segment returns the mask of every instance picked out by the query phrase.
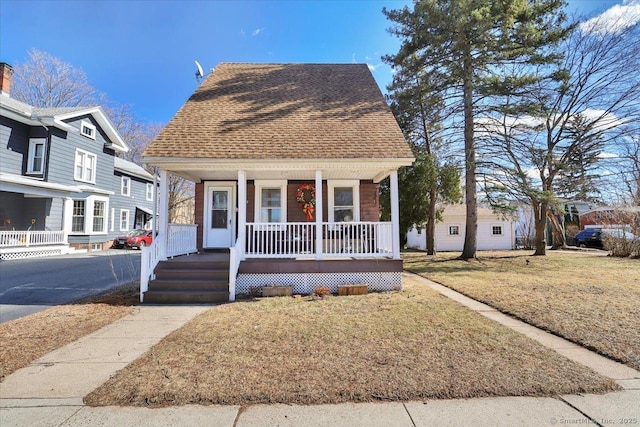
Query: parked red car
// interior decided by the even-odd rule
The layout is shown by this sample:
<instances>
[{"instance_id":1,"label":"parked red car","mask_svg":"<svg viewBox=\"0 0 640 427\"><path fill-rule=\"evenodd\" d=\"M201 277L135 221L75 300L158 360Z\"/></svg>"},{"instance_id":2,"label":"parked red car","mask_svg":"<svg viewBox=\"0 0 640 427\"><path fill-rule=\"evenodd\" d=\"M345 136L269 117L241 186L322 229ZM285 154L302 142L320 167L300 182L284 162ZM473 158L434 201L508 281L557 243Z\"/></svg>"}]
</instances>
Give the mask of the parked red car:
<instances>
[{"instance_id":1,"label":"parked red car","mask_svg":"<svg viewBox=\"0 0 640 427\"><path fill-rule=\"evenodd\" d=\"M135 230L125 235L119 236L115 238L112 244L112 248L139 248L150 245L152 241L153 237L152 231L142 230Z\"/></svg>"}]
</instances>

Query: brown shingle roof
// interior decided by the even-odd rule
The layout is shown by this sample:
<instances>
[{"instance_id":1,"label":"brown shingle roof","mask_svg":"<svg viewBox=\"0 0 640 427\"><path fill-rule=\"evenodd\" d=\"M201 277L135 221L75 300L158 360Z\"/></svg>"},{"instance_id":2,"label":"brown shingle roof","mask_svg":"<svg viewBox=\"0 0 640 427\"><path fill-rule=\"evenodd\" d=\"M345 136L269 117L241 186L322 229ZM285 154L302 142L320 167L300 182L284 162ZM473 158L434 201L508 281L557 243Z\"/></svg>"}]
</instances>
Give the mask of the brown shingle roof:
<instances>
[{"instance_id":1,"label":"brown shingle roof","mask_svg":"<svg viewBox=\"0 0 640 427\"><path fill-rule=\"evenodd\" d=\"M235 159L343 159L347 158L374 159L413 158L412 153L366 64L249 64L221 63L204 81L143 154L147 157L169 157Z\"/></svg>"}]
</instances>

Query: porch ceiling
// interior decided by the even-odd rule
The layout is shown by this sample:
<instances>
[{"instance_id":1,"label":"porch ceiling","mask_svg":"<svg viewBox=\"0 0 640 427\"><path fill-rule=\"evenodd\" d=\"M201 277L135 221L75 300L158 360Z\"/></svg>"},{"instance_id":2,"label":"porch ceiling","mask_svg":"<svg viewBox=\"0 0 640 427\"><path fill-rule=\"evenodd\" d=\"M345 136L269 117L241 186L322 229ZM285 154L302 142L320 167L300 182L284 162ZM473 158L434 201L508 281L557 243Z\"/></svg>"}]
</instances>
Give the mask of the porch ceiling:
<instances>
[{"instance_id":1,"label":"porch ceiling","mask_svg":"<svg viewBox=\"0 0 640 427\"><path fill-rule=\"evenodd\" d=\"M211 180L237 180L239 170L245 171L247 180L265 179L314 180L316 170L322 171L322 179L352 179L380 181L388 176L390 172L402 166L410 165L413 159L394 159L394 161L383 160L359 159L325 161L267 161L263 160L236 162L208 161L202 158L200 162L162 161L155 159L144 159L149 163L157 166L170 172L196 182Z\"/></svg>"}]
</instances>

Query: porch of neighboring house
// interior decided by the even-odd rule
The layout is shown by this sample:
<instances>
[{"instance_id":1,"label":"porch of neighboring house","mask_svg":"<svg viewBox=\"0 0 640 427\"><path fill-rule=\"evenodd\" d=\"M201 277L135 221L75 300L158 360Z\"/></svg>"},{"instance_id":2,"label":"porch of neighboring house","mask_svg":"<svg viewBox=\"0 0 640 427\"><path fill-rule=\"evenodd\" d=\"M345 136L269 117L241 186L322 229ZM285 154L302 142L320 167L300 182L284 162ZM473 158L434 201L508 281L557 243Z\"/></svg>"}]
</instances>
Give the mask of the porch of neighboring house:
<instances>
[{"instance_id":1,"label":"porch of neighboring house","mask_svg":"<svg viewBox=\"0 0 640 427\"><path fill-rule=\"evenodd\" d=\"M69 247L68 236L71 226L72 209L73 203L70 195L80 192L76 188L43 182L24 177L7 174L1 174L0 179L0 260L8 260L65 254L74 251Z\"/></svg>"},{"instance_id":2,"label":"porch of neighboring house","mask_svg":"<svg viewBox=\"0 0 640 427\"><path fill-rule=\"evenodd\" d=\"M353 283L366 284L370 291L387 291L401 289L402 262L400 256L397 171L393 170L380 175L368 187L356 180L359 190L368 194L357 194L360 199L370 200L370 214L361 214L368 206L358 206L358 214L349 211L339 219L328 220L328 180L336 176L336 171L314 171L291 175L283 186L283 197L288 197L286 222L266 222L280 213L269 212L269 208L256 207L256 180L246 177L263 176L255 171L236 170L234 180L209 180L196 187L196 225L168 224L167 171L161 170L157 236L149 247L142 248L140 299L148 303L205 303L234 301L237 295L258 293L262 287L276 285L291 286L294 293L309 294L317 287L324 286L336 294L339 285ZM391 221L372 221L379 213L377 182L390 174ZM295 188L314 188L314 211L300 222L302 211L295 197ZM331 206L332 210L338 211L339 207ZM305 194L306 201L312 198Z\"/></svg>"}]
</instances>

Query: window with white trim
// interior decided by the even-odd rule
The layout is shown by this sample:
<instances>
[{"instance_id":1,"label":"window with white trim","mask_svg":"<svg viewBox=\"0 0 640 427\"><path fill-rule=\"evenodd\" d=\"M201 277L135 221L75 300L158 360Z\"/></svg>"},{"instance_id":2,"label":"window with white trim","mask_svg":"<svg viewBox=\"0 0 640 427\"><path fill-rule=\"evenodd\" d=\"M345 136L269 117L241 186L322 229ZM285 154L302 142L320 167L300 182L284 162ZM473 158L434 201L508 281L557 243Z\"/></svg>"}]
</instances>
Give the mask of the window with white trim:
<instances>
[{"instance_id":1,"label":"window with white trim","mask_svg":"<svg viewBox=\"0 0 640 427\"><path fill-rule=\"evenodd\" d=\"M120 231L128 231L129 229L129 210L121 209L120 212Z\"/></svg>"},{"instance_id":2,"label":"window with white trim","mask_svg":"<svg viewBox=\"0 0 640 427\"><path fill-rule=\"evenodd\" d=\"M33 138L29 140L29 149L28 158L27 173L34 174L43 174L44 170L46 139L44 138Z\"/></svg>"},{"instance_id":3,"label":"window with white trim","mask_svg":"<svg viewBox=\"0 0 640 427\"><path fill-rule=\"evenodd\" d=\"M80 126L80 133L84 136L94 140L96 139L96 127L88 121L82 120Z\"/></svg>"},{"instance_id":4,"label":"window with white trim","mask_svg":"<svg viewBox=\"0 0 640 427\"><path fill-rule=\"evenodd\" d=\"M149 201L153 201L153 199L154 187L152 183L147 183L146 186L146 200Z\"/></svg>"},{"instance_id":5,"label":"window with white trim","mask_svg":"<svg viewBox=\"0 0 640 427\"><path fill-rule=\"evenodd\" d=\"M84 233L85 227L85 216L86 200L73 200L72 227L72 232L77 233Z\"/></svg>"},{"instance_id":6,"label":"window with white trim","mask_svg":"<svg viewBox=\"0 0 640 427\"><path fill-rule=\"evenodd\" d=\"M122 176L121 179L121 195L126 196L130 196L131 183L131 179L128 177Z\"/></svg>"},{"instance_id":7,"label":"window with white trim","mask_svg":"<svg viewBox=\"0 0 640 427\"><path fill-rule=\"evenodd\" d=\"M286 206L287 184L287 180L275 180L271 181L255 181L255 221L265 223L281 223L286 222Z\"/></svg>"},{"instance_id":8,"label":"window with white trim","mask_svg":"<svg viewBox=\"0 0 640 427\"><path fill-rule=\"evenodd\" d=\"M92 231L95 233L102 233L106 232L106 202L102 201L94 201L93 208L93 221Z\"/></svg>"},{"instance_id":9,"label":"window with white trim","mask_svg":"<svg viewBox=\"0 0 640 427\"><path fill-rule=\"evenodd\" d=\"M448 234L452 236L456 236L460 234L460 227L457 225L450 225L448 228Z\"/></svg>"},{"instance_id":10,"label":"window with white trim","mask_svg":"<svg viewBox=\"0 0 640 427\"><path fill-rule=\"evenodd\" d=\"M503 232L502 227L501 225L492 225L492 227L491 232L492 236L502 236Z\"/></svg>"},{"instance_id":11,"label":"window with white trim","mask_svg":"<svg viewBox=\"0 0 640 427\"><path fill-rule=\"evenodd\" d=\"M109 200L107 197L91 195L85 199L79 199L73 200L72 223L71 233L75 234L103 234L107 233L108 216L109 206Z\"/></svg>"},{"instance_id":12,"label":"window with white trim","mask_svg":"<svg viewBox=\"0 0 640 427\"><path fill-rule=\"evenodd\" d=\"M95 183L97 156L93 154L80 149L76 149L75 163L74 174L74 179L80 181L91 183Z\"/></svg>"},{"instance_id":13,"label":"window with white trim","mask_svg":"<svg viewBox=\"0 0 640 427\"><path fill-rule=\"evenodd\" d=\"M329 222L348 222L360 220L359 191L359 180L349 180L337 181L327 181L328 195L328 217Z\"/></svg>"}]
</instances>

